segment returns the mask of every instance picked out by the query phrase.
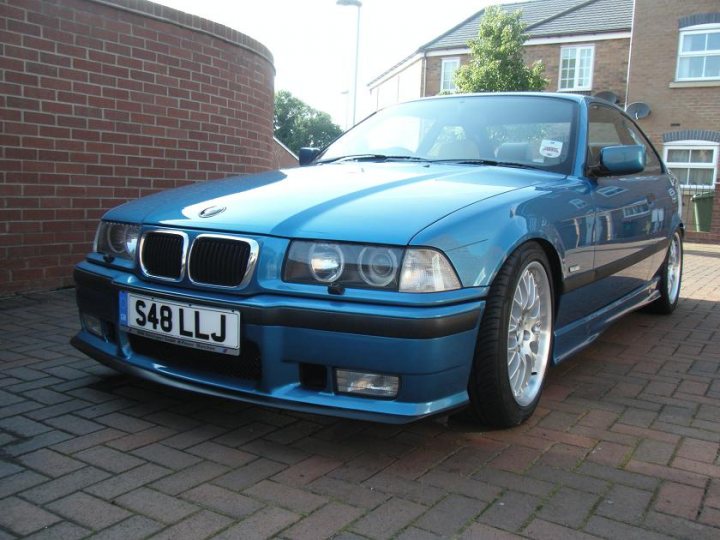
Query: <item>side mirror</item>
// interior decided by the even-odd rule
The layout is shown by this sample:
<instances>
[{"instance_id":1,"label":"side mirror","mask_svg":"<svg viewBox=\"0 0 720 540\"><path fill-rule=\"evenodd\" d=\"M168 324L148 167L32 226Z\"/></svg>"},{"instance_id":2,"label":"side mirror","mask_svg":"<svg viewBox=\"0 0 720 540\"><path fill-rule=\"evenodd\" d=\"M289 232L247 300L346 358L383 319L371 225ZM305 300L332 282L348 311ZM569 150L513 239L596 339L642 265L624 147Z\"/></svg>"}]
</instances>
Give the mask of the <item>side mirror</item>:
<instances>
[{"instance_id":1,"label":"side mirror","mask_svg":"<svg viewBox=\"0 0 720 540\"><path fill-rule=\"evenodd\" d=\"M600 165L598 173L602 176L617 176L634 174L642 172L645 168L646 160L646 151L644 146L640 145L623 145L621 146L608 146L601 149L600 154Z\"/></svg>"},{"instance_id":2,"label":"side mirror","mask_svg":"<svg viewBox=\"0 0 720 540\"><path fill-rule=\"evenodd\" d=\"M319 148L304 147L300 148L298 159L300 166L304 166L312 163L319 154L321 150Z\"/></svg>"}]
</instances>

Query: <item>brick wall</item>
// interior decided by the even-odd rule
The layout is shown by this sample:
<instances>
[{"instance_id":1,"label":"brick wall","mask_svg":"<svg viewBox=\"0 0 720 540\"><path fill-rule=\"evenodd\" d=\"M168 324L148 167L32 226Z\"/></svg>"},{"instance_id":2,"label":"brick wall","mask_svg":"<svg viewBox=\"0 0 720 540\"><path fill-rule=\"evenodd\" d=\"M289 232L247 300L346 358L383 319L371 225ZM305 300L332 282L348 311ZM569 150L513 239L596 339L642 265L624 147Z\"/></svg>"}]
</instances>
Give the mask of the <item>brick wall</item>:
<instances>
[{"instance_id":1,"label":"brick wall","mask_svg":"<svg viewBox=\"0 0 720 540\"><path fill-rule=\"evenodd\" d=\"M146 194L196 181L270 169L273 161L272 115L274 71L271 54L263 45L229 28L142 0L0 0L0 294L70 285L72 267L89 249L99 217L110 207Z\"/></svg>"},{"instance_id":2,"label":"brick wall","mask_svg":"<svg viewBox=\"0 0 720 540\"><path fill-rule=\"evenodd\" d=\"M299 166L298 158L284 145L278 140L274 138L272 169L291 168Z\"/></svg>"}]
</instances>

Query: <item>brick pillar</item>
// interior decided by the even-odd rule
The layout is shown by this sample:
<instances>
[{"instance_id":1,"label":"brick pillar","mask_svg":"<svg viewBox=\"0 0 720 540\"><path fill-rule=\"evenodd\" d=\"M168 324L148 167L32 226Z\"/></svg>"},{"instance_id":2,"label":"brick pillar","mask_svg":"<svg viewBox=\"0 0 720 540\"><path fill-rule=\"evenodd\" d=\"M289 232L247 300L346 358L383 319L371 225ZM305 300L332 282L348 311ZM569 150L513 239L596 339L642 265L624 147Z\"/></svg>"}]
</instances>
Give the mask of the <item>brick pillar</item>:
<instances>
[{"instance_id":1,"label":"brick pillar","mask_svg":"<svg viewBox=\"0 0 720 540\"><path fill-rule=\"evenodd\" d=\"M715 191L713 203L712 219L711 222L710 232L716 235L720 235L720 180L719 178L715 186Z\"/></svg>"}]
</instances>

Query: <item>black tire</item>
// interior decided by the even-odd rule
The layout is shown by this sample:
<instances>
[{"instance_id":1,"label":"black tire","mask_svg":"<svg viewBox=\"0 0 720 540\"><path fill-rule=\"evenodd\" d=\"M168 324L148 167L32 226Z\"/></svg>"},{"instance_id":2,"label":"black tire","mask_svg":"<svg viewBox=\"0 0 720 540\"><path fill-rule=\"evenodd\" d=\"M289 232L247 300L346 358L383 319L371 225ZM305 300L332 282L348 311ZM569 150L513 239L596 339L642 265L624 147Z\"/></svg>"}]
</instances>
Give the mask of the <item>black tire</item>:
<instances>
[{"instance_id":1,"label":"black tire","mask_svg":"<svg viewBox=\"0 0 720 540\"><path fill-rule=\"evenodd\" d=\"M554 322L554 295L551 268L544 250L534 241L521 246L509 256L491 285L480 327L468 389L471 404L470 412L482 425L504 428L519 425L532 415L539 401L546 374L552 355L552 334ZM536 288L546 306L542 323L549 331L549 335L545 332L541 351L528 376L533 380L533 392L519 399L512 390L520 388L516 382L511 382L511 355L521 358L531 358L518 353L519 325L514 324L514 335L510 334L511 314L525 313L525 308L520 309L517 302L513 303L521 279L527 284L526 270L537 284L546 281ZM526 344L530 341L525 338L522 342ZM535 335L525 331L524 335ZM527 374L527 363L523 372ZM525 322L525 316L520 319Z\"/></svg>"},{"instance_id":2,"label":"black tire","mask_svg":"<svg viewBox=\"0 0 720 540\"><path fill-rule=\"evenodd\" d=\"M662 314L671 314L675 309L679 300L682 280L683 260L683 239L680 231L676 230L671 238L669 246L663 263L659 271L660 278L658 288L661 296L647 306L644 310L651 313Z\"/></svg>"}]
</instances>

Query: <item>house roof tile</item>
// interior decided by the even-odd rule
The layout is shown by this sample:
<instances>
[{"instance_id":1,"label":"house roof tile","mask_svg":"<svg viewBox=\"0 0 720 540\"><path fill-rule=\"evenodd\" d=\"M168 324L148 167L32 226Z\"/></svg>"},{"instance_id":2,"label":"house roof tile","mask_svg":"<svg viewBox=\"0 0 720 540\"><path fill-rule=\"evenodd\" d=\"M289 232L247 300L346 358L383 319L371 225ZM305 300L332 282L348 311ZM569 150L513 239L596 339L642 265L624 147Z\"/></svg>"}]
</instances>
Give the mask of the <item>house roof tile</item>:
<instances>
[{"instance_id":1,"label":"house roof tile","mask_svg":"<svg viewBox=\"0 0 720 540\"><path fill-rule=\"evenodd\" d=\"M501 9L508 12L522 10L522 21L527 27L528 37L589 33L596 33L625 30L630 30L632 21L633 0L530 0L524 2L500 5ZM468 41L476 37L479 24L486 10L481 10L450 30L421 47L418 52L449 48L466 47Z\"/></svg>"}]
</instances>

